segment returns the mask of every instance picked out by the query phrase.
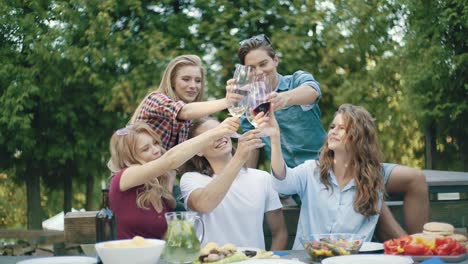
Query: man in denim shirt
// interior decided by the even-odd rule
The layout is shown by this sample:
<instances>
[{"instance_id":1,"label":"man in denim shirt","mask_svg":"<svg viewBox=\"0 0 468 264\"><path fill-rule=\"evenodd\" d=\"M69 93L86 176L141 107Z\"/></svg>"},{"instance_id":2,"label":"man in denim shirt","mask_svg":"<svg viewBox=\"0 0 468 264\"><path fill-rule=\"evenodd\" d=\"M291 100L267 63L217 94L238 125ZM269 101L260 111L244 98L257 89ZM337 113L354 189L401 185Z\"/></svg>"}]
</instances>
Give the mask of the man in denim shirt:
<instances>
[{"instance_id":1,"label":"man in denim shirt","mask_svg":"<svg viewBox=\"0 0 468 264\"><path fill-rule=\"evenodd\" d=\"M326 135L325 131L321 123L321 114L318 103L321 96L320 85L311 74L303 71L298 71L291 75L283 76L277 73L276 69L279 61L267 37L263 35L258 35L242 42L239 50L238 55L242 64L253 66L255 74L265 74L274 91L270 97L275 106L275 114L281 130L281 141L286 164L290 167L295 167L306 160L318 158L318 154ZM253 126L243 116L241 120L241 125L244 131L253 129ZM258 150L251 156L249 167L256 167L259 153ZM270 142L268 137L261 138L265 144L264 150L269 158L270 156Z\"/></svg>"}]
</instances>

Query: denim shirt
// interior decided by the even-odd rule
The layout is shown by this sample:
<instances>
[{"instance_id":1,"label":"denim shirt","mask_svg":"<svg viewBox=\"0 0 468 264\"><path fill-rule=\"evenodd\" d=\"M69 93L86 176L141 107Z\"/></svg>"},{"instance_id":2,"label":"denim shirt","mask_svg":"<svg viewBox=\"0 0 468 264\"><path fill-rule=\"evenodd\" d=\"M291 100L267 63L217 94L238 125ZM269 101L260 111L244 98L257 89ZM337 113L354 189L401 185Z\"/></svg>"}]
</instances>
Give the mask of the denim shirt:
<instances>
[{"instance_id":1,"label":"denim shirt","mask_svg":"<svg viewBox=\"0 0 468 264\"><path fill-rule=\"evenodd\" d=\"M304 84L309 86L317 91L319 96L312 104L287 106L274 112L279 125L281 133L281 143L283 155L286 163L289 167L294 167L309 159L317 159L319 151L326 137L325 131L321 123L321 114L318 103L321 96L320 86L310 73L302 71L298 71L293 74L285 76L278 74L278 84L275 91L279 93L292 90ZM263 137L262 140L265 144L264 149L269 160L271 156L271 146L269 137ZM244 131L248 131L254 128L243 115L241 119L241 126Z\"/></svg>"}]
</instances>

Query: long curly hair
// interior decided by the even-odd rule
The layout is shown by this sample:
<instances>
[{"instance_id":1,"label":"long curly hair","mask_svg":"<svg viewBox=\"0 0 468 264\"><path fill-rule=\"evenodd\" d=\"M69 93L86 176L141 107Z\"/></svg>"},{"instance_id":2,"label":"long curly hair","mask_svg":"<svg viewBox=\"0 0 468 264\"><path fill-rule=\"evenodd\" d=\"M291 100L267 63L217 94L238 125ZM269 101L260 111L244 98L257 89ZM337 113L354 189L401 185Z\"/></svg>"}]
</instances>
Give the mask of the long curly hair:
<instances>
[{"instance_id":1,"label":"long curly hair","mask_svg":"<svg viewBox=\"0 0 468 264\"><path fill-rule=\"evenodd\" d=\"M382 156L379 145L374 120L367 110L362 107L356 106L349 104L343 104L339 108L335 115L341 114L344 122L346 134L346 143L345 147L351 158L348 168L351 168L356 187L356 194L354 200L354 210L367 217L373 215L380 214L379 201L381 197L385 192L382 175L383 169L381 164ZM331 184L328 177L329 171L333 169L334 159L334 151L329 149L328 140L326 140L320 154L318 164L320 171L320 178L327 188L331 188Z\"/></svg>"},{"instance_id":2,"label":"long curly hair","mask_svg":"<svg viewBox=\"0 0 468 264\"><path fill-rule=\"evenodd\" d=\"M137 142L139 135L145 133L150 135L160 146L161 142L159 137L149 125L144 122L139 121L115 132L111 137L110 144L111 159L108 163L108 167L112 174L114 175L123 169L135 165L140 165L146 163L137 155ZM163 205L163 200L169 208L175 208L176 204L174 197L167 188L168 174L166 173L158 177L154 177L151 181L144 183L144 185L137 190L137 196L136 205L140 208L149 210L149 206L152 202L158 212L162 211Z\"/></svg>"},{"instance_id":3,"label":"long curly hair","mask_svg":"<svg viewBox=\"0 0 468 264\"><path fill-rule=\"evenodd\" d=\"M179 171L180 173L193 172L198 172L204 175L211 176L215 173L209 162L204 156L195 155L182 166L180 167ZM191 125L190 125L188 137L189 139L194 137L198 135L197 129L206 122L210 120L218 121L217 119L211 116L207 116L205 117L193 120ZM232 150L232 154L236 153L235 152L235 148L233 146Z\"/></svg>"}]
</instances>

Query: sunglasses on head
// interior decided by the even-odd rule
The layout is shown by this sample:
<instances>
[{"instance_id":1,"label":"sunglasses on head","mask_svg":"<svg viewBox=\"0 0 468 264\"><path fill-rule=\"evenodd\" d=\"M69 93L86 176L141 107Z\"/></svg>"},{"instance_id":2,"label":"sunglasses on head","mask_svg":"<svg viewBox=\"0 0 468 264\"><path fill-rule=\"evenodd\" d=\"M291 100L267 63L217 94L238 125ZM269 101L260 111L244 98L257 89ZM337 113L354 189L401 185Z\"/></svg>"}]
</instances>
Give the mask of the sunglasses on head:
<instances>
[{"instance_id":1,"label":"sunglasses on head","mask_svg":"<svg viewBox=\"0 0 468 264\"><path fill-rule=\"evenodd\" d=\"M260 35L253 36L249 38L243 40L239 42L240 46L242 46L247 43L252 41L264 43L265 41L267 44L271 44L271 42L269 38L264 34L260 34Z\"/></svg>"}]
</instances>

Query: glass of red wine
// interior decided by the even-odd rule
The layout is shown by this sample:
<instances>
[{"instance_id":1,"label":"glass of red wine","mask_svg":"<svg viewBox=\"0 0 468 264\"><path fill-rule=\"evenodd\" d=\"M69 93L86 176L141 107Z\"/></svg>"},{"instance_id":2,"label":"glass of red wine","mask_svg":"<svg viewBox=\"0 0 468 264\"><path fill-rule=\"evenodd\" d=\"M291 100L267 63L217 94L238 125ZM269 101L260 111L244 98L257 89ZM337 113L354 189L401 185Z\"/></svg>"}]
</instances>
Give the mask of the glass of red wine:
<instances>
[{"instance_id":1,"label":"glass of red wine","mask_svg":"<svg viewBox=\"0 0 468 264\"><path fill-rule=\"evenodd\" d=\"M249 97L248 108L245 114L248 121L255 127L258 127L254 119L254 118L258 113L263 112L268 115L270 108L269 96L272 90L270 84L267 79L265 75L259 75L254 77L254 81L252 86L250 90Z\"/></svg>"}]
</instances>

